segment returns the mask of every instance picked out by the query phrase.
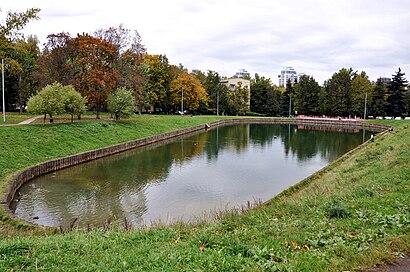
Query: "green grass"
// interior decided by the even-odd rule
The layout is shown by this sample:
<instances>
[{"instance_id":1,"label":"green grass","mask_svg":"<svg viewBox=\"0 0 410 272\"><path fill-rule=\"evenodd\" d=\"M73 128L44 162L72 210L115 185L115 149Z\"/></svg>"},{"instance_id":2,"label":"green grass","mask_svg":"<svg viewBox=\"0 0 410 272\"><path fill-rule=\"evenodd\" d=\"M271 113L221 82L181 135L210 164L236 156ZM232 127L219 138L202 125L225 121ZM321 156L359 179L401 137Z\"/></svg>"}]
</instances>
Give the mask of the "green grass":
<instances>
[{"instance_id":1,"label":"green grass","mask_svg":"<svg viewBox=\"0 0 410 272\"><path fill-rule=\"evenodd\" d=\"M57 234L28 226L3 216L0 246L0 270L103 271L239 271L331 271L360 270L382 262L390 261L410 251L410 123L402 121L383 122L394 126L394 131L377 136L374 143L368 143L336 161L326 168L255 209L240 215L226 212L224 218L210 223L201 222L193 225L177 224L170 226L160 226L147 230L123 231L121 225L108 230L79 231ZM120 123L105 122L64 124L49 126L26 126L0 129L0 138L8 136L9 144L1 143L0 174L1 179L19 169L44 160L147 136L211 121L213 117L199 117L153 116ZM330 216L334 212L347 216Z\"/></svg>"},{"instance_id":2,"label":"green grass","mask_svg":"<svg viewBox=\"0 0 410 272\"><path fill-rule=\"evenodd\" d=\"M4 122L3 117L3 113L1 111L1 113L0 125L7 124L16 124L28 119L35 116L28 113L19 114L18 112L6 112L6 122Z\"/></svg>"}]
</instances>

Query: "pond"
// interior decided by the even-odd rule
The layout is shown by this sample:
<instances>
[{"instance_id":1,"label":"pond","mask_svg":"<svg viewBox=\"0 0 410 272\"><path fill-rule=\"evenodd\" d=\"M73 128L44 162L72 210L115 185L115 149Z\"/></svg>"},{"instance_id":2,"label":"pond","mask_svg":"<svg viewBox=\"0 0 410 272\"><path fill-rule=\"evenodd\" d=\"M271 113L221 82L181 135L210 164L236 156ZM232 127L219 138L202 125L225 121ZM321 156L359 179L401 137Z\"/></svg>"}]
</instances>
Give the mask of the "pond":
<instances>
[{"instance_id":1,"label":"pond","mask_svg":"<svg viewBox=\"0 0 410 272\"><path fill-rule=\"evenodd\" d=\"M64 169L41 176L23 185L17 193L11 207L16 216L29 222L45 226L68 227L75 218L78 226L102 226L105 222L126 219L134 226L149 225L153 222L169 223L179 220L187 222L205 217L213 212L238 207L249 202L266 201L317 171L370 138L370 132L365 130L283 124L238 124L219 127L183 136Z\"/></svg>"}]
</instances>

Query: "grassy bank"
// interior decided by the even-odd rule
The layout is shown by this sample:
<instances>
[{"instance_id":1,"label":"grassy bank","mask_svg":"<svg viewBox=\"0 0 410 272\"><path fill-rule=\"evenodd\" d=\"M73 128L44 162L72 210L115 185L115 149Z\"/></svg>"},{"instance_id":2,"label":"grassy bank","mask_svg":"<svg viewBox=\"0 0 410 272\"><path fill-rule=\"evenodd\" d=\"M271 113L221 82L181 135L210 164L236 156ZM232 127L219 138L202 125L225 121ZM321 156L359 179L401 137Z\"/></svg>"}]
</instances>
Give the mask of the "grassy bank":
<instances>
[{"instance_id":1,"label":"grassy bank","mask_svg":"<svg viewBox=\"0 0 410 272\"><path fill-rule=\"evenodd\" d=\"M294 188L286 191L258 208L241 215L227 214L224 219L213 223L201 223L191 226L180 224L138 231L104 230L86 232L76 231L64 234L26 236L26 227L10 222L3 216L0 246L0 270L50 270L79 271L104 270L155 271L162 270L171 271L214 270L219 271L254 270L313 271L338 271L363 269L399 256L410 250L410 123L402 121L391 121L395 131L377 136L375 143L368 143L354 152L342 158ZM145 117L133 121L121 123L102 122L7 128L0 128L0 137L10 139L9 144L1 143L0 176L2 180L11 173L26 166L49 159L147 136L211 121L211 117L182 118L178 117Z\"/></svg>"},{"instance_id":2,"label":"grassy bank","mask_svg":"<svg viewBox=\"0 0 410 272\"><path fill-rule=\"evenodd\" d=\"M25 113L21 114L17 112L7 112L6 115L6 122L4 122L2 112L1 114L1 118L0 125L7 124L16 124L26 120L30 118L35 116L28 113Z\"/></svg>"}]
</instances>

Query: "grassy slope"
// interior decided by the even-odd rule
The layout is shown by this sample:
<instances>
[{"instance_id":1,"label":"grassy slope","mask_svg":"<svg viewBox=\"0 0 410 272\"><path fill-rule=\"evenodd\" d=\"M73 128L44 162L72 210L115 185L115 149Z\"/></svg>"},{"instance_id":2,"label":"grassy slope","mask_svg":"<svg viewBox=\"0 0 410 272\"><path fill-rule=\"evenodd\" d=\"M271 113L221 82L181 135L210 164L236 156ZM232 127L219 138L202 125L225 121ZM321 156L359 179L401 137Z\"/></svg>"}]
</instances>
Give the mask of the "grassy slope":
<instances>
[{"instance_id":1,"label":"grassy slope","mask_svg":"<svg viewBox=\"0 0 410 272\"><path fill-rule=\"evenodd\" d=\"M131 232L112 231L94 231L90 233L73 232L61 235L8 238L0 242L0 270L19 269L80 270L130 270L134 271L159 270L232 270L340 271L365 268L380 262L392 259L410 250L410 207L410 124L406 122L391 122L395 127L394 132L376 136L376 143L368 143L352 154L345 156L301 184L298 189L290 189L258 208L241 215L228 215L222 220L215 223L205 223L192 226L178 225ZM69 128L76 130L75 136L63 136L59 131L68 131L66 126L46 127L33 127L39 134L38 138L30 136L34 142L43 138L46 129L50 144L58 139L60 143L72 137L81 143L73 146L58 144L44 150L38 155L31 154L24 163L14 166L22 157L6 163L1 157L2 176L25 166L46 159L131 139L119 139L115 131L119 132L118 124L105 127L95 122L95 132L106 135L86 144L86 131L81 132L81 125L71 124ZM155 131L150 120L139 120L137 125L126 123L119 125L125 131L142 130L134 139L164 130L192 124L184 124L188 119L174 118L168 122L156 122ZM338 199L340 208L345 208L352 216L342 219L328 219L326 205L333 199ZM8 171L3 171L3 165L8 166ZM40 152L34 146L33 151ZM32 145L28 143L26 149Z\"/></svg>"}]
</instances>

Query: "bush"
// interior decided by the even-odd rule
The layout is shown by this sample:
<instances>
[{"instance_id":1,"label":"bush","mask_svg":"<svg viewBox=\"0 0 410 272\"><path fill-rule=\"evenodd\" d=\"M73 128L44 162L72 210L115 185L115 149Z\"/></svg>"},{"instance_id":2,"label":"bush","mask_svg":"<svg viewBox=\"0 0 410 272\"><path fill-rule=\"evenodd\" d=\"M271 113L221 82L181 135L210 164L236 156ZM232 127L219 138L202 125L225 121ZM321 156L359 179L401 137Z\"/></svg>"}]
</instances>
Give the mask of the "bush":
<instances>
[{"instance_id":1,"label":"bush","mask_svg":"<svg viewBox=\"0 0 410 272\"><path fill-rule=\"evenodd\" d=\"M350 213L348 210L340 200L334 199L332 201L328 202L325 206L325 213L328 218L346 218L350 217Z\"/></svg>"}]
</instances>

